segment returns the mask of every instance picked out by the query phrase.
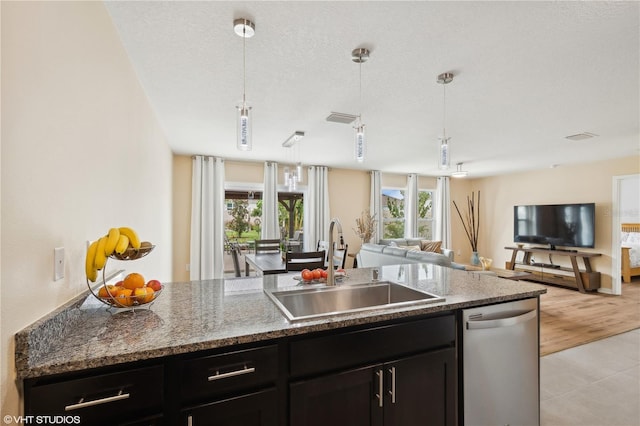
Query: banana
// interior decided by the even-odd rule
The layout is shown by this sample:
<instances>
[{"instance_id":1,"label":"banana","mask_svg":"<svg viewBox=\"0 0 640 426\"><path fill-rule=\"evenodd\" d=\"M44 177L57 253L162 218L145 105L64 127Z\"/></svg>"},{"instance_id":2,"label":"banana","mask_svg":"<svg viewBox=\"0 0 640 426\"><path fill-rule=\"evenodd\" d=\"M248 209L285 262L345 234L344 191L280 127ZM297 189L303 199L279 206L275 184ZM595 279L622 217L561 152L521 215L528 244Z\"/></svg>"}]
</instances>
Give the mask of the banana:
<instances>
[{"instance_id":1,"label":"banana","mask_svg":"<svg viewBox=\"0 0 640 426\"><path fill-rule=\"evenodd\" d=\"M101 270L105 265L106 263L105 248L108 238L107 236L103 236L98 240L98 244L96 249L94 261L94 266L97 270Z\"/></svg>"},{"instance_id":2,"label":"banana","mask_svg":"<svg viewBox=\"0 0 640 426\"><path fill-rule=\"evenodd\" d=\"M120 234L120 232L118 228L111 228L109 231L107 241L105 245L105 256L108 257L113 253L117 244L119 240Z\"/></svg>"},{"instance_id":3,"label":"banana","mask_svg":"<svg viewBox=\"0 0 640 426\"><path fill-rule=\"evenodd\" d=\"M120 227L119 230L120 233L126 235L129 239L129 244L135 249L139 249L141 244L141 242L137 234L132 228L126 227Z\"/></svg>"},{"instance_id":4,"label":"banana","mask_svg":"<svg viewBox=\"0 0 640 426\"><path fill-rule=\"evenodd\" d=\"M95 254L97 249L98 243L98 239L91 244L87 250L85 266L85 270L87 278L91 281L95 282L97 278L97 271L94 265Z\"/></svg>"},{"instance_id":5,"label":"banana","mask_svg":"<svg viewBox=\"0 0 640 426\"><path fill-rule=\"evenodd\" d=\"M129 245L129 239L126 235L120 234L118 242L115 248L115 252L119 254L123 254L127 249Z\"/></svg>"}]
</instances>

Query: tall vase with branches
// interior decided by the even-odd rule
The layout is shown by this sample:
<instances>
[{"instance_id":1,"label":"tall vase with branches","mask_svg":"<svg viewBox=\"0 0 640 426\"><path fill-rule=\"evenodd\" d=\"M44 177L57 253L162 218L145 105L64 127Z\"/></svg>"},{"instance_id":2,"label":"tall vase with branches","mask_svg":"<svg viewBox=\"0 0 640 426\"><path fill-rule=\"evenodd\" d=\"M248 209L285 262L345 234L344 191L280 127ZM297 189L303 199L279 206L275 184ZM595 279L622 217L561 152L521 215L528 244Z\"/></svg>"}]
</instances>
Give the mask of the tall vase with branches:
<instances>
[{"instance_id":1,"label":"tall vase with branches","mask_svg":"<svg viewBox=\"0 0 640 426\"><path fill-rule=\"evenodd\" d=\"M467 208L464 217L455 201L453 203L457 213L462 223L467 237L470 243L472 251L471 263L475 265L479 265L478 250L478 238L480 223L480 191L477 192L477 205L476 202L475 192L472 192L471 197L467 196Z\"/></svg>"},{"instance_id":2,"label":"tall vase with branches","mask_svg":"<svg viewBox=\"0 0 640 426\"><path fill-rule=\"evenodd\" d=\"M373 236L375 232L375 228L376 222L375 217L371 215L369 210L367 209L361 213L361 217L356 219L356 226L354 229L355 232L361 240L362 243L369 242Z\"/></svg>"}]
</instances>

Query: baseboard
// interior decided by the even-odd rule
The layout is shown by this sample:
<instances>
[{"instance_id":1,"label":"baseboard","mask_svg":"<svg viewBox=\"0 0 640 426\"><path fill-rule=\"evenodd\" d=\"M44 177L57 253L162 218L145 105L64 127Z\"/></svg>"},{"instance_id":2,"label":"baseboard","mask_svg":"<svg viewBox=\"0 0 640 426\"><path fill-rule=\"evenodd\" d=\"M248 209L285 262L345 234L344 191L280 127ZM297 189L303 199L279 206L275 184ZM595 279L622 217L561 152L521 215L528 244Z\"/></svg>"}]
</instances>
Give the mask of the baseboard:
<instances>
[{"instance_id":1,"label":"baseboard","mask_svg":"<svg viewBox=\"0 0 640 426\"><path fill-rule=\"evenodd\" d=\"M607 288L603 288L601 287L597 289L597 292L611 295L615 295L617 294L613 293L612 289Z\"/></svg>"}]
</instances>

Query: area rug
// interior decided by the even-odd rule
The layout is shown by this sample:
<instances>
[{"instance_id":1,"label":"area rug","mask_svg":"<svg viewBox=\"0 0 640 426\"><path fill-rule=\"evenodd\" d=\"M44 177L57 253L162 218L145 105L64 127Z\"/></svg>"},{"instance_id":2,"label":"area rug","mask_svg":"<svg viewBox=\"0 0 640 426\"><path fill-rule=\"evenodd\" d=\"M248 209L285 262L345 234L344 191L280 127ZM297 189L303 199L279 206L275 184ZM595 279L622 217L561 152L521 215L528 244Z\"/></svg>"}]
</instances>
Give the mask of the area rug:
<instances>
[{"instance_id":1,"label":"area rug","mask_svg":"<svg viewBox=\"0 0 640 426\"><path fill-rule=\"evenodd\" d=\"M640 281L635 280L630 283L622 285L622 296L615 296L595 292L581 293L576 290L547 285L547 293L542 295L540 299L541 312L540 319L540 355L542 356L614 335L629 331L640 327Z\"/></svg>"}]
</instances>

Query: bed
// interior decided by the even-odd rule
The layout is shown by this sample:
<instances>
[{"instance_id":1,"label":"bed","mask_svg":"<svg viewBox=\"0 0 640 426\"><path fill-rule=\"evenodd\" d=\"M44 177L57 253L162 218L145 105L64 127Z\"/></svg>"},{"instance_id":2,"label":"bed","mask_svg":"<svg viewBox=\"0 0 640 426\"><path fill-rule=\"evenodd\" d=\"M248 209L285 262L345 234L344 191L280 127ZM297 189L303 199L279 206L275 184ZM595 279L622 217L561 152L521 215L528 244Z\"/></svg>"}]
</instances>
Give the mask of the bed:
<instances>
[{"instance_id":1,"label":"bed","mask_svg":"<svg viewBox=\"0 0 640 426\"><path fill-rule=\"evenodd\" d=\"M628 283L631 281L631 276L640 276L640 223L623 223L621 226L621 245L622 255L621 259L622 265L622 274L623 282Z\"/></svg>"}]
</instances>

